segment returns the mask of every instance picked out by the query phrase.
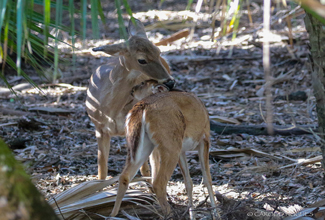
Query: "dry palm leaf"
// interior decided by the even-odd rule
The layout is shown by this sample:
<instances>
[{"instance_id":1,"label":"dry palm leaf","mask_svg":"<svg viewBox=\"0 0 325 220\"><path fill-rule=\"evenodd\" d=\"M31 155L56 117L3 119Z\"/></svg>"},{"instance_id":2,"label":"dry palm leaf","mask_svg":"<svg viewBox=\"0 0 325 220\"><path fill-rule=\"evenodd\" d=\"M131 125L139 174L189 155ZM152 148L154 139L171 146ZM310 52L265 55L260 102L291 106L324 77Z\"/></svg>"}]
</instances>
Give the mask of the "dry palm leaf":
<instances>
[{"instance_id":1,"label":"dry palm leaf","mask_svg":"<svg viewBox=\"0 0 325 220\"><path fill-rule=\"evenodd\" d=\"M99 217L102 215L109 215L114 205L117 192L117 186L109 186L117 182L118 178L117 176L109 180L96 180L84 182L57 195L49 201L49 203L58 215L67 220L72 219L83 219L91 214ZM130 203L149 209L153 213L159 215L158 212L152 204L156 201L152 194L143 192L148 188L142 188L138 189L129 189L122 200L129 203L122 203L121 210L125 208L129 208ZM137 178L130 186L131 186L139 183ZM106 187L109 189L101 190Z\"/></svg>"},{"instance_id":2,"label":"dry palm leaf","mask_svg":"<svg viewBox=\"0 0 325 220\"><path fill-rule=\"evenodd\" d=\"M308 216L309 215L315 217L318 219L324 219L324 215L325 207L316 207L312 208L306 208L297 213L296 213L293 215L285 218L284 220L313 220L316 219Z\"/></svg>"},{"instance_id":3,"label":"dry palm leaf","mask_svg":"<svg viewBox=\"0 0 325 220\"><path fill-rule=\"evenodd\" d=\"M279 168L281 169L289 168L301 165L305 165L312 164L319 162L323 161L322 160L322 155L321 155L308 159L303 158L299 159L296 159L297 162L292 164L286 165Z\"/></svg>"}]
</instances>

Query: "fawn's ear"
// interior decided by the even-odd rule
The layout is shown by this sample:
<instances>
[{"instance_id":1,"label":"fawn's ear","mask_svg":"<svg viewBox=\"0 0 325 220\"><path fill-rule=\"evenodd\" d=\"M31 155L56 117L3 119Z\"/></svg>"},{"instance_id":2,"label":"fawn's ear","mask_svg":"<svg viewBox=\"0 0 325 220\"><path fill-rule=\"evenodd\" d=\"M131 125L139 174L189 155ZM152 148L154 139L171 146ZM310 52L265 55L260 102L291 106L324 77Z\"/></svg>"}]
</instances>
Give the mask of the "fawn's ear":
<instances>
[{"instance_id":1,"label":"fawn's ear","mask_svg":"<svg viewBox=\"0 0 325 220\"><path fill-rule=\"evenodd\" d=\"M130 19L128 28L130 37L132 36L136 36L147 39L147 38L144 26L140 20L136 19L134 19L134 23L133 24L132 19Z\"/></svg>"},{"instance_id":2,"label":"fawn's ear","mask_svg":"<svg viewBox=\"0 0 325 220\"><path fill-rule=\"evenodd\" d=\"M162 85L158 85L154 87L153 90L153 94L164 92L170 91L169 90L166 86Z\"/></svg>"},{"instance_id":3,"label":"fawn's ear","mask_svg":"<svg viewBox=\"0 0 325 220\"><path fill-rule=\"evenodd\" d=\"M95 52L99 51L104 52L108 54L113 56L117 56L122 55L127 52L127 50L126 43L118 43L120 44L107 45L91 49Z\"/></svg>"}]
</instances>

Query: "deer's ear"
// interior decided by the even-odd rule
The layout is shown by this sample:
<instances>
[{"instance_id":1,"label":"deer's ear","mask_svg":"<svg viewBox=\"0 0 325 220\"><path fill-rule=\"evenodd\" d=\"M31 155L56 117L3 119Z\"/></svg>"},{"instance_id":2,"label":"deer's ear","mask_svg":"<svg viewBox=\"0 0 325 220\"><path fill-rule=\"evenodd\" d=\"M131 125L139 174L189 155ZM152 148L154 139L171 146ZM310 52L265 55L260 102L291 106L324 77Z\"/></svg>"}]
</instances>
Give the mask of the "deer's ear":
<instances>
[{"instance_id":1,"label":"deer's ear","mask_svg":"<svg viewBox=\"0 0 325 220\"><path fill-rule=\"evenodd\" d=\"M140 20L136 19L134 19L134 23L133 24L132 19L130 19L128 28L129 32L129 35L132 36L136 36L147 39L147 38L144 26Z\"/></svg>"},{"instance_id":2,"label":"deer's ear","mask_svg":"<svg viewBox=\"0 0 325 220\"><path fill-rule=\"evenodd\" d=\"M127 52L127 48L126 44L128 43L118 43L120 44L107 45L91 49L95 52L99 51L104 52L108 54L113 56L117 56L125 54Z\"/></svg>"},{"instance_id":3,"label":"deer's ear","mask_svg":"<svg viewBox=\"0 0 325 220\"><path fill-rule=\"evenodd\" d=\"M169 91L168 88L164 87L166 86L160 85L158 85L154 87L153 92L154 94L158 93L165 92Z\"/></svg>"}]
</instances>

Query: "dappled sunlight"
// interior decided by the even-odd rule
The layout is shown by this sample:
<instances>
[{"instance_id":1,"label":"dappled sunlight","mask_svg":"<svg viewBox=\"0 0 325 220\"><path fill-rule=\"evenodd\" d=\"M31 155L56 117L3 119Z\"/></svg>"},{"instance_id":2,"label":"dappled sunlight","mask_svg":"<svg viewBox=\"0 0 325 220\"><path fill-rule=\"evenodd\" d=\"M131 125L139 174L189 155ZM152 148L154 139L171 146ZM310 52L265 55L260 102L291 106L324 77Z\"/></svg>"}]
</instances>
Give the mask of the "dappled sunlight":
<instances>
[{"instance_id":1,"label":"dappled sunlight","mask_svg":"<svg viewBox=\"0 0 325 220\"><path fill-rule=\"evenodd\" d=\"M167 60L178 89L193 93L203 102L209 114L211 125L211 142L209 159L213 190L216 194L217 210L223 219L243 219L251 214L258 216L273 214L274 219L291 215L323 199L324 192L321 145L316 108L317 100L313 94L308 45L309 41L304 22L305 11L293 3L287 7L274 5L271 14L271 34L264 35L262 21L262 2L250 1L241 6L240 19L236 28L236 5L223 16L222 4L216 11L203 3L201 11L195 12L195 7L185 11L186 1L161 1L162 10L155 10L160 1L129 1L135 16L145 24L146 34L151 42L160 44L161 55ZM120 62L105 52L93 52L92 48L124 42L120 36L114 1L102 2L106 25L98 20L100 37L94 41L92 35L93 27L89 21L86 26L85 41L80 34L75 37L75 55L70 46L72 39L68 30L60 32L59 39L63 41L58 43L62 60L58 64L60 72L57 80L53 79L53 67L44 62L45 72L51 83L39 77L27 60L22 63L24 69L39 86L40 90L31 86L11 68L6 69L5 75L17 94L11 94L9 89L0 88L0 135L10 146L17 160L22 162L38 188L49 202L55 196L64 195L70 198L71 204L78 208L78 186L83 186L90 199L81 201L88 207L79 213L86 215L91 214L93 219L108 217L112 209L117 189L117 178L123 170L128 150L125 139L120 137L111 138L106 185L98 180L98 146L95 134L95 123L102 124L102 120L88 117L86 107L95 113L99 105L104 105L92 91L86 92L89 84L95 91L106 85L105 80L96 69L105 64L106 74ZM135 216L162 216L155 195L150 192L150 187L143 181L130 184L129 193L122 204L122 209ZM193 201L198 213L198 219L210 217L210 200L202 179L197 152L187 152L187 160L193 183ZM168 199L173 209L180 212L175 214L174 219L188 218L188 200L184 182L180 169L176 167L167 187ZM273 120L275 135L269 136L266 129L266 99L265 88L271 85ZM265 81L263 63L263 43L266 39L270 44L270 69L273 80ZM77 32L82 34L81 17L75 15ZM65 211L69 211L68 202L59 199ZM69 27L68 14L63 16L63 24ZM93 73L97 74L96 83L89 79ZM107 91L98 91L99 97L107 95ZM142 56L134 61L143 66ZM96 206L100 203L101 214L96 213ZM104 116L105 121L114 124L111 118ZM127 25L128 15L122 15ZM120 89L115 94L122 94L125 90ZM97 187L89 191L91 183ZM325 204L321 203L317 207L322 208ZM56 209L56 205L51 201L52 206ZM126 217L121 212L119 217Z\"/></svg>"}]
</instances>

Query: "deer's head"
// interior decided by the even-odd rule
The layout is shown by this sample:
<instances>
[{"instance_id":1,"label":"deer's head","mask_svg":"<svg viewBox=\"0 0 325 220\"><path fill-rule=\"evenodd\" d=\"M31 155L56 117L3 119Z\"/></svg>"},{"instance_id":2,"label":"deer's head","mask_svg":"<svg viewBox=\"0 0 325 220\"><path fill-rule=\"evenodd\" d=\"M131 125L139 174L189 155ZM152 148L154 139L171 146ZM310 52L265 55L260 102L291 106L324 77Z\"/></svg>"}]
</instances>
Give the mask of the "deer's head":
<instances>
[{"instance_id":1,"label":"deer's head","mask_svg":"<svg viewBox=\"0 0 325 220\"><path fill-rule=\"evenodd\" d=\"M169 82L169 86L174 86L174 81L170 74L168 65L164 59L160 56L161 52L158 47L151 43L147 38L143 24L139 20L135 19L135 24L130 19L128 28L129 32L129 38L126 42L112 45L108 45L100 47L94 48L93 47L93 51L100 51L104 52L113 56L119 56L122 65L132 74L137 74L135 77L139 76L141 72L146 75L150 78L156 80L160 83L164 83Z\"/></svg>"},{"instance_id":2,"label":"deer's head","mask_svg":"<svg viewBox=\"0 0 325 220\"><path fill-rule=\"evenodd\" d=\"M162 84L160 84L156 81L154 80L146 80L140 84L133 87L131 95L136 99L139 100L141 100L146 97L156 93L165 92L169 91L169 89L166 85Z\"/></svg>"}]
</instances>

